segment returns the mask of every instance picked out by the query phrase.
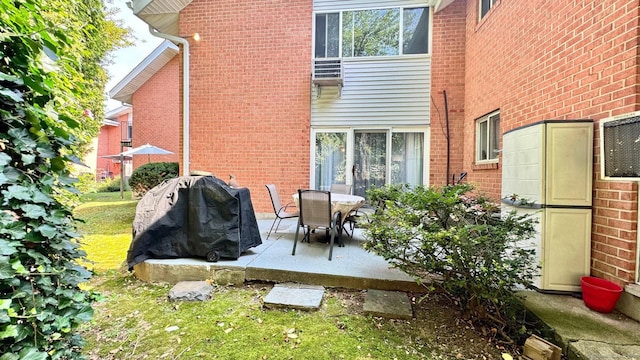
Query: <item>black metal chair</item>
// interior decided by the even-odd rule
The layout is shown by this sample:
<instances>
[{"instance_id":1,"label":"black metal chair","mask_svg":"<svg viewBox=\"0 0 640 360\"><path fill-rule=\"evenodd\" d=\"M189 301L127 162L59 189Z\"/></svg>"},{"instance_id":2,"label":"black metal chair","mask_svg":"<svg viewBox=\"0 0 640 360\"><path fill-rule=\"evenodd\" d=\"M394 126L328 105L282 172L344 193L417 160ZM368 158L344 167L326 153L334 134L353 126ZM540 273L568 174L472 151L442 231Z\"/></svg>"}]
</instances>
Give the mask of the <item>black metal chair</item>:
<instances>
[{"instance_id":1,"label":"black metal chair","mask_svg":"<svg viewBox=\"0 0 640 360\"><path fill-rule=\"evenodd\" d=\"M325 228L330 238L330 246L328 259L332 260L332 255L335 237L338 236L338 242L339 246L344 246L342 242L340 225L341 219L341 212L332 213L331 198L331 193L327 191L309 190L302 190L298 189L298 197L299 219L296 231L292 254L295 255L296 247L298 239L300 227L303 227L304 236L302 242L306 241L309 242L312 229L319 228Z\"/></svg>"},{"instance_id":2,"label":"black metal chair","mask_svg":"<svg viewBox=\"0 0 640 360\"><path fill-rule=\"evenodd\" d=\"M280 223L283 219L287 219L299 217L299 211L289 211L289 207L295 207L295 203L291 202L283 206L278 193L274 184L267 184L266 187L269 193L274 211L276 217L273 222L266 239L268 239L272 231L276 233ZM275 232L273 229L275 225L276 227Z\"/></svg>"}]
</instances>

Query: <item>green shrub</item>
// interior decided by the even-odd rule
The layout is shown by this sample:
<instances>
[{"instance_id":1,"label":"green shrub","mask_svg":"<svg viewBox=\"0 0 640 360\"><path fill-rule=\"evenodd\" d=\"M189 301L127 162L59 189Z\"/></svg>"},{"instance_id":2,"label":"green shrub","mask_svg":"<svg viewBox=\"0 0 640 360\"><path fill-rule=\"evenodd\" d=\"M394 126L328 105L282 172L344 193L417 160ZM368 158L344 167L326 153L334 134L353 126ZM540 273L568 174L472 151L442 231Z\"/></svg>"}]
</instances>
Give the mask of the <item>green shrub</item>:
<instances>
[{"instance_id":1,"label":"green shrub","mask_svg":"<svg viewBox=\"0 0 640 360\"><path fill-rule=\"evenodd\" d=\"M413 276L432 290L438 290L459 306L465 315L479 325L486 326L504 340L510 342L521 341L527 332L521 307L516 294L518 288L532 288L532 278L537 274L538 266L534 257L534 251L517 245L533 236L535 221L528 215L520 215L515 213L501 214L499 206L486 198L472 194L473 187L466 184L437 188L394 186L370 190L368 195L372 202L381 204L381 208L373 215L371 224L365 231L367 239L365 248L382 256L400 269Z\"/></svg>"},{"instance_id":2,"label":"green shrub","mask_svg":"<svg viewBox=\"0 0 640 360\"><path fill-rule=\"evenodd\" d=\"M97 184L96 191L99 192L119 192L120 190L120 178L121 177L117 176L112 179L108 178L105 180ZM125 181L123 190L127 190L130 188L129 187L126 181Z\"/></svg>"},{"instance_id":3,"label":"green shrub","mask_svg":"<svg viewBox=\"0 0 640 360\"><path fill-rule=\"evenodd\" d=\"M177 177L179 172L179 167L177 162L158 162L156 163L149 163L141 166L134 170L130 179L129 180L129 185L132 191L138 196L142 196L149 190L160 184L165 180Z\"/></svg>"},{"instance_id":4,"label":"green shrub","mask_svg":"<svg viewBox=\"0 0 640 360\"><path fill-rule=\"evenodd\" d=\"M78 174L78 181L75 185L79 192L84 194L85 193L96 192L97 184L95 179L95 175L92 173L85 173Z\"/></svg>"}]
</instances>

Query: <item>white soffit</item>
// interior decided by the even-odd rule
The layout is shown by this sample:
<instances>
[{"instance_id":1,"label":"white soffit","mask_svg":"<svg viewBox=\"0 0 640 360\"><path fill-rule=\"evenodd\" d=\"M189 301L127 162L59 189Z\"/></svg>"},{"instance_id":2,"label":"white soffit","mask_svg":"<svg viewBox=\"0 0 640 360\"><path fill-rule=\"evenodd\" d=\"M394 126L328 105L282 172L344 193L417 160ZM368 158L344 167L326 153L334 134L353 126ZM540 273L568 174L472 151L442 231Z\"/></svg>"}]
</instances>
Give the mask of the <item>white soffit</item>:
<instances>
[{"instance_id":1,"label":"white soffit","mask_svg":"<svg viewBox=\"0 0 640 360\"><path fill-rule=\"evenodd\" d=\"M192 2L192 0L133 0L131 3L131 7L135 15L160 32L177 36L179 36L179 12Z\"/></svg>"},{"instance_id":2,"label":"white soffit","mask_svg":"<svg viewBox=\"0 0 640 360\"><path fill-rule=\"evenodd\" d=\"M166 39L155 49L127 75L109 91L110 98L120 101L124 103L131 104L133 95L138 89L174 57L179 51L179 47Z\"/></svg>"},{"instance_id":3,"label":"white soffit","mask_svg":"<svg viewBox=\"0 0 640 360\"><path fill-rule=\"evenodd\" d=\"M454 2L454 0L436 0L434 3L433 8L434 6L434 12L438 12L445 8Z\"/></svg>"},{"instance_id":4,"label":"white soffit","mask_svg":"<svg viewBox=\"0 0 640 360\"><path fill-rule=\"evenodd\" d=\"M131 106L129 105L123 105L109 111L105 114L105 119L112 120L117 120L117 118L123 115L128 114L132 112Z\"/></svg>"}]
</instances>

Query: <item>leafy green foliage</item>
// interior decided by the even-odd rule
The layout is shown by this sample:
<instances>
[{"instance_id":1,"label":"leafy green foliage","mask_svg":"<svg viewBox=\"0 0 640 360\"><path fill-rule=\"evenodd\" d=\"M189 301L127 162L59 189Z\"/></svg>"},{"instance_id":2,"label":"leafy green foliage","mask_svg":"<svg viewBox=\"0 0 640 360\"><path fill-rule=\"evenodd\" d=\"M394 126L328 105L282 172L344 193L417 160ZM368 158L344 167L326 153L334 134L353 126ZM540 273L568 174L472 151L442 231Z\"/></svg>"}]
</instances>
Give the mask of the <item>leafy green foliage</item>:
<instances>
[{"instance_id":1,"label":"leafy green foliage","mask_svg":"<svg viewBox=\"0 0 640 360\"><path fill-rule=\"evenodd\" d=\"M95 175L92 173L82 173L77 176L78 182L74 185L80 193L86 193L95 192L96 186Z\"/></svg>"},{"instance_id":2,"label":"leafy green foliage","mask_svg":"<svg viewBox=\"0 0 640 360\"><path fill-rule=\"evenodd\" d=\"M143 195L149 190L160 184L165 180L177 177L179 173L179 166L177 162L159 162L155 163L151 163L145 164L135 169L129 181L129 185L134 193L141 197Z\"/></svg>"},{"instance_id":3,"label":"leafy green foliage","mask_svg":"<svg viewBox=\"0 0 640 360\"><path fill-rule=\"evenodd\" d=\"M413 189L400 185L370 190L368 194L372 202L380 204L379 210L373 215L371 224L366 230L367 248L389 260L392 264L422 281L432 279L427 285L442 292L462 309L468 317L492 329L506 341L520 340L525 328L517 313L522 310L516 295L516 288L532 288L532 280L538 270L533 251L522 245L534 234L534 221L530 215L520 215L513 212L501 215L499 207L488 199L471 193L473 189L470 185L464 184L439 188L417 187Z\"/></svg>"},{"instance_id":4,"label":"leafy green foliage","mask_svg":"<svg viewBox=\"0 0 640 360\"><path fill-rule=\"evenodd\" d=\"M100 26L106 22L100 0L76 2L51 0L3 0L0 5L0 111L0 291L0 359L62 359L79 357L82 339L76 332L78 325L92 319L91 294L81 290L78 285L90 279L91 273L77 262L86 255L80 248L68 200L69 194L78 193L69 171L71 158L80 154L80 148L98 128L100 122L85 115L88 103L99 103L102 108L104 79L90 77L100 75L98 59L106 53L110 40L100 40Z\"/></svg>"},{"instance_id":5,"label":"leafy green foliage","mask_svg":"<svg viewBox=\"0 0 640 360\"><path fill-rule=\"evenodd\" d=\"M102 181L96 185L96 191L99 192L119 192L121 186L120 182L120 178L121 177L117 176L112 179L108 178L106 180ZM129 188L128 184L125 181L124 186L124 190L128 190Z\"/></svg>"}]
</instances>

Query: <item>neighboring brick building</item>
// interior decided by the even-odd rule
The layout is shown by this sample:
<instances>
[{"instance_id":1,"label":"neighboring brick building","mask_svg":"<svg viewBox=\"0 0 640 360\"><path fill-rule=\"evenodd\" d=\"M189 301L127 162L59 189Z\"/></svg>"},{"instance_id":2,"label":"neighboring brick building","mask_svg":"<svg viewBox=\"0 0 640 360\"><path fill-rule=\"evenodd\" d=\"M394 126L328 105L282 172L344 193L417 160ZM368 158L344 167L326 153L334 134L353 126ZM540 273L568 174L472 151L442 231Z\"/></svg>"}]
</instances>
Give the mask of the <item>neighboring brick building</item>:
<instances>
[{"instance_id":1,"label":"neighboring brick building","mask_svg":"<svg viewBox=\"0 0 640 360\"><path fill-rule=\"evenodd\" d=\"M99 181L119 177L122 171L120 161L121 160L113 156L121 152L121 137L123 133L127 134L129 124L131 120L132 110L130 106L121 106L106 113L104 121L95 143L96 151L92 153L96 156L95 162L96 164L96 180Z\"/></svg>"},{"instance_id":2,"label":"neighboring brick building","mask_svg":"<svg viewBox=\"0 0 640 360\"><path fill-rule=\"evenodd\" d=\"M174 36L199 33L201 42L190 41L190 145L187 150L190 169L211 171L222 178L234 172L241 184L250 188L256 212L269 212L271 207L264 183L275 183L283 194L290 194L300 187L322 188L330 181L344 181L361 190L364 184L394 181L438 185L449 183L466 172L466 180L497 200L501 195L501 137L504 132L544 120L591 119L595 121L591 274L625 285L638 282L638 191L636 181L601 181L598 124L601 119L640 110L639 10L636 2L617 0L610 1L554 2L515 0L407 0L331 1L327 0L251 1L163 0L133 1L134 13L160 31ZM345 29L335 36L332 21L358 21L358 16L379 16L383 14L411 20L408 34L403 27L402 36L413 36L420 29L429 40L427 49L412 49L413 41L406 42L397 49L390 45L367 59L344 42L334 46L332 36L351 37ZM365 143L372 149L386 142L393 148L381 150L388 158L367 171L380 173L378 178L364 178L358 147ZM316 60L336 60L336 83L318 81ZM426 18L413 11L421 7L429 7ZM326 170L331 160L343 165ZM487 139L476 136L483 125ZM420 147L421 151L409 154L411 146ZM401 150L393 146L399 140Z\"/></svg>"},{"instance_id":3,"label":"neighboring brick building","mask_svg":"<svg viewBox=\"0 0 640 360\"><path fill-rule=\"evenodd\" d=\"M142 146L148 143L173 152L168 155L134 155L132 159L132 170L149 162L178 162L179 158L180 140L180 66L177 46L166 40L158 46L110 91L111 98L130 105L130 129L126 135L131 141L132 147ZM118 134L118 149L114 154L119 154L120 134Z\"/></svg>"}]
</instances>

